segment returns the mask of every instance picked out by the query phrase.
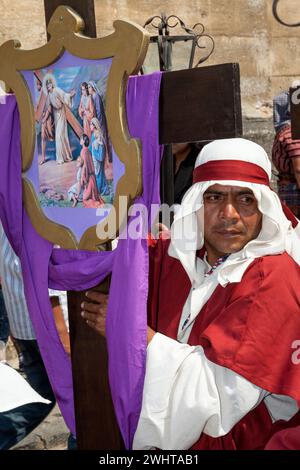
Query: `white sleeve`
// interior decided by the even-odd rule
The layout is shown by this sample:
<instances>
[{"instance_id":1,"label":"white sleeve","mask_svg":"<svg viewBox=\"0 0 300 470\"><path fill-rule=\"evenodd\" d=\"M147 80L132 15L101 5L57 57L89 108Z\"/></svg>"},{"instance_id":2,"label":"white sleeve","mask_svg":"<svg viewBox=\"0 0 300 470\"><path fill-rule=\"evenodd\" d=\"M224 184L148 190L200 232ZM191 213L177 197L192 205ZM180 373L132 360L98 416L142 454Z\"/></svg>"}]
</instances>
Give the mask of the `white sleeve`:
<instances>
[{"instance_id":1,"label":"white sleeve","mask_svg":"<svg viewBox=\"0 0 300 470\"><path fill-rule=\"evenodd\" d=\"M152 448L180 450L189 449L199 438L202 432L213 437L223 436L229 432L238 421L261 402L267 393L231 370L213 363L206 358L202 347L182 344L161 334L156 333L147 348L147 359L142 408L137 430L134 437L133 449L148 449Z\"/></svg>"}]
</instances>

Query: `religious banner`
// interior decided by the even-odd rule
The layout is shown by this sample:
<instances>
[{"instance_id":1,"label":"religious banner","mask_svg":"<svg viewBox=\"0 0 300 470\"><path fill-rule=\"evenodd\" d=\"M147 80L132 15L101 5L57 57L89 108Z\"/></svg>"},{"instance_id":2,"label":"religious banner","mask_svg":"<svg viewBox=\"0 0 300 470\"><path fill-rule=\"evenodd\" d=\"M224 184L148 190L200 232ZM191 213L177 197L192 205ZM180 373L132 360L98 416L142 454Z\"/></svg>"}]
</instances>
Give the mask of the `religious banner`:
<instances>
[{"instance_id":1,"label":"religious banner","mask_svg":"<svg viewBox=\"0 0 300 470\"><path fill-rule=\"evenodd\" d=\"M239 70L237 64L227 64L201 69L131 77L125 94L128 76L139 71L146 52L148 40L142 28L123 21L114 22L115 33L106 38L93 39L83 36L84 24L72 8L58 7L51 18L56 0L46 0L49 43L39 49L28 51L21 50L18 43L10 41L0 47L0 77L15 94L21 119L22 154L20 159L18 114L14 96L7 96L7 107L0 110L3 134L11 137L1 148L0 197L0 216L9 239L21 259L26 299L42 356L63 416L71 432L76 435L78 449L131 449L141 410L146 362L147 334L147 309L149 264L147 234L152 222L152 210L160 205L160 192L161 144L233 137L242 132L239 87ZM110 282L106 329L106 340L91 329L81 314L87 291L102 283L109 277ZM68 291L68 298L72 367L58 336L48 296L48 287ZM110 251L88 252L80 249L93 249L116 235L120 233L117 249ZM131 215L130 222L125 228L128 204L136 198L133 208L146 208ZM164 180L162 187L173 186L173 172L163 167ZM100 232L114 224L114 233L98 237ZM71 2L90 10L93 2L78 2ZM128 136L126 113L130 135L142 141L143 162L139 142ZM23 176L23 199L21 195L21 157ZM87 24L93 15L86 12Z\"/></svg>"},{"instance_id":2,"label":"religious banner","mask_svg":"<svg viewBox=\"0 0 300 470\"><path fill-rule=\"evenodd\" d=\"M20 114L23 182L23 200L33 226L42 237L63 248L97 249L99 245L118 235L120 227L127 221L127 209L132 200L142 192L141 149L138 141L130 138L127 127L125 108L125 93L128 76L139 70L147 51L148 35L141 27L128 22L116 21L114 34L104 38L88 38L83 35L84 23L80 16L69 7L60 6L55 11L48 26L49 42L40 48L32 50L22 50L18 41L8 41L0 47L0 79L15 93ZM108 232L105 227L114 227L113 231Z\"/></svg>"}]
</instances>

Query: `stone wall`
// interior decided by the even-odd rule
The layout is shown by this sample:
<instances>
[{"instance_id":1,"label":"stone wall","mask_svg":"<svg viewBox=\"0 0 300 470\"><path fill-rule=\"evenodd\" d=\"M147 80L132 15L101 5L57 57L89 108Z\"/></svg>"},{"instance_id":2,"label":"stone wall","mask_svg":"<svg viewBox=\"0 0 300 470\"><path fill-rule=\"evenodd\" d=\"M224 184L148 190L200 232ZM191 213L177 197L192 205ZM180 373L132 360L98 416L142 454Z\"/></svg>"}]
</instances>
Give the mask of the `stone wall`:
<instances>
[{"instance_id":1,"label":"stone wall","mask_svg":"<svg viewBox=\"0 0 300 470\"><path fill-rule=\"evenodd\" d=\"M272 0L184 0L172 0L168 1L152 0L95 0L98 36L108 35L113 29L112 23L116 19L127 19L143 24L148 17L163 11L179 15L189 26L201 21L207 30L215 39L216 48L214 53L206 64L212 64L226 62L239 62L241 69L241 80L244 115L248 117L270 117L272 113L272 97L281 90L289 86L293 80L300 77L300 64L297 56L300 43L300 28L288 28L277 23L272 14ZM43 11L43 0L0 0L1 11L0 22L0 44L8 39L19 38L26 49L42 45L45 39L45 23ZM300 12L297 13L298 0L281 0L279 12L284 19L290 21L300 21Z\"/></svg>"}]
</instances>

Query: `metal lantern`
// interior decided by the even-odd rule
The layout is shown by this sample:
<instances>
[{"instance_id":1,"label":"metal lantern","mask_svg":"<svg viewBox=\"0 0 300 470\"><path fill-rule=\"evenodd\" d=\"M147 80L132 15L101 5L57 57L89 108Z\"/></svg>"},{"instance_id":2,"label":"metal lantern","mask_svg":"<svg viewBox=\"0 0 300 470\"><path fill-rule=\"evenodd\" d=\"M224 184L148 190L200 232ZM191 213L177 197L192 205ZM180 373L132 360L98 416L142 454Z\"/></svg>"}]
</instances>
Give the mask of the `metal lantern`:
<instances>
[{"instance_id":1,"label":"metal lantern","mask_svg":"<svg viewBox=\"0 0 300 470\"><path fill-rule=\"evenodd\" d=\"M210 35L206 34L203 24L197 23L191 28L187 27L183 21L178 16L174 15L167 16L163 12L160 16L153 16L145 22L144 28L151 27L157 30L159 34L151 36L149 48L143 67L142 73L148 73L157 70L166 71L184 69L197 67L208 59L214 51L214 40ZM179 27L184 34L174 35L176 34L170 34L170 30L173 30ZM200 57L195 60L195 55L196 51L200 51Z\"/></svg>"}]
</instances>

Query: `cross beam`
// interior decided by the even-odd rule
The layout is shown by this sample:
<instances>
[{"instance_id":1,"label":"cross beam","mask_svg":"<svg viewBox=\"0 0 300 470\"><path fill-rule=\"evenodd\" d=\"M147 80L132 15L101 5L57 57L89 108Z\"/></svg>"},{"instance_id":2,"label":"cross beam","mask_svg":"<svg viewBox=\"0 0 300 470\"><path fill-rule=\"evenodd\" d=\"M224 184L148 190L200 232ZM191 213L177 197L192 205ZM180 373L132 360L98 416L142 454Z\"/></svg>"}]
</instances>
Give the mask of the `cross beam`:
<instances>
[{"instance_id":1,"label":"cross beam","mask_svg":"<svg viewBox=\"0 0 300 470\"><path fill-rule=\"evenodd\" d=\"M174 72L163 73L160 97L160 142L163 144L179 142L189 142L238 136L242 135L242 127L239 80L239 69L237 64L227 64L218 66ZM108 384L106 341L100 337L85 324L80 315L84 292L68 292L68 299L70 330L77 438L78 448L91 450L110 449L123 449L123 443L117 426ZM95 38L96 34L94 7L94 0L44 0L47 25L56 8L62 3L76 10L85 21L85 34ZM170 152L162 162L162 189L161 198L163 202L172 202L173 176L173 162ZM102 290L108 290L108 284L100 286Z\"/></svg>"}]
</instances>

